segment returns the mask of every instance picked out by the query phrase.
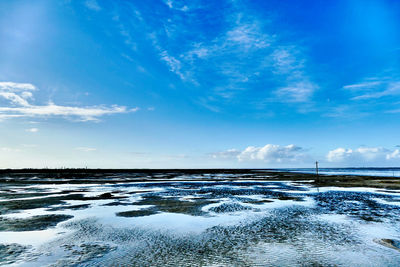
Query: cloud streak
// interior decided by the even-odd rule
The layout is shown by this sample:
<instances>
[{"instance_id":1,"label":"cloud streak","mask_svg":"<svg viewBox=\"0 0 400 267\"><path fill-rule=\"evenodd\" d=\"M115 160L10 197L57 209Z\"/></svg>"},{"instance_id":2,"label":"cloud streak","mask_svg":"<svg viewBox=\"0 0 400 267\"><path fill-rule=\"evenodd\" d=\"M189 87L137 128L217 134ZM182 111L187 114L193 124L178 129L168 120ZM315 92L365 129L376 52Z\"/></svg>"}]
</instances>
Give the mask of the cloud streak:
<instances>
[{"instance_id":1,"label":"cloud streak","mask_svg":"<svg viewBox=\"0 0 400 267\"><path fill-rule=\"evenodd\" d=\"M28 102L28 99L34 97L27 90L33 91L37 89L33 84L6 82L0 82L0 99L1 97L9 102L9 106L4 107L0 107L0 119L23 117L56 117L73 118L82 121L98 121L100 117L107 115L122 113L134 112L138 110L138 108L129 109L124 106L112 105L111 107L101 106L94 106L80 107L59 105L52 103L45 105L35 105Z\"/></svg>"},{"instance_id":2,"label":"cloud streak","mask_svg":"<svg viewBox=\"0 0 400 267\"><path fill-rule=\"evenodd\" d=\"M394 96L400 96L400 81L395 78L373 78L369 78L362 82L354 84L343 86L343 89L350 90L354 94L358 94L350 99L352 100L359 100L359 101L363 100L378 99L383 97Z\"/></svg>"},{"instance_id":3,"label":"cloud streak","mask_svg":"<svg viewBox=\"0 0 400 267\"><path fill-rule=\"evenodd\" d=\"M37 128L30 128L25 130L28 132L35 133L39 131L39 129Z\"/></svg>"},{"instance_id":4,"label":"cloud streak","mask_svg":"<svg viewBox=\"0 0 400 267\"><path fill-rule=\"evenodd\" d=\"M75 150L83 152L92 152L97 150L96 148L86 147L76 147Z\"/></svg>"}]
</instances>

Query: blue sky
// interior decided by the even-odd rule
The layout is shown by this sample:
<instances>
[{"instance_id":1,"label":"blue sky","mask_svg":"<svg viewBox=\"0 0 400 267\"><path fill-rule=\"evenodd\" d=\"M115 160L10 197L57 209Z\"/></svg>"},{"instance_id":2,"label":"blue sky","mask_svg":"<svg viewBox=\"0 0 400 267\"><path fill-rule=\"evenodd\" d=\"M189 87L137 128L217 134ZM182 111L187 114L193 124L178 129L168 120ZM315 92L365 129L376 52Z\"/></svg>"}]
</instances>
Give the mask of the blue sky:
<instances>
[{"instance_id":1,"label":"blue sky","mask_svg":"<svg viewBox=\"0 0 400 267\"><path fill-rule=\"evenodd\" d=\"M186 168L311 167L316 159L324 166L400 166L400 2L395 0L311 1L176 1L172 0L158 1L62 1L42 0L34 1L2 0L0 4L0 168L19 167Z\"/></svg>"}]
</instances>

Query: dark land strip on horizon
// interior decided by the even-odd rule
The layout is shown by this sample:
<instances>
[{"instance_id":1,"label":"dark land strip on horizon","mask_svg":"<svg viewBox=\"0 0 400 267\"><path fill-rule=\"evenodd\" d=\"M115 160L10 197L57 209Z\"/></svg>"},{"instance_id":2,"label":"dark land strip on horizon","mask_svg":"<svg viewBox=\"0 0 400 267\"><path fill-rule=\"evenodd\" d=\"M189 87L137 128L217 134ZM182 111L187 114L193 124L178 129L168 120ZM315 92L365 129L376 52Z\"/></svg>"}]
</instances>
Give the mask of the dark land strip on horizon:
<instances>
[{"instance_id":1,"label":"dark land strip on horizon","mask_svg":"<svg viewBox=\"0 0 400 267\"><path fill-rule=\"evenodd\" d=\"M318 186L359 187L371 187L391 189L400 189L400 178L392 177L365 176L355 175L319 175L307 173L290 172L286 172L276 169L88 169L84 168L80 169L74 169L0 169L0 183L21 183L58 184L69 183L73 184L84 183L104 183L137 182L152 182L205 181L244 181L248 180L259 181L303 181Z\"/></svg>"}]
</instances>

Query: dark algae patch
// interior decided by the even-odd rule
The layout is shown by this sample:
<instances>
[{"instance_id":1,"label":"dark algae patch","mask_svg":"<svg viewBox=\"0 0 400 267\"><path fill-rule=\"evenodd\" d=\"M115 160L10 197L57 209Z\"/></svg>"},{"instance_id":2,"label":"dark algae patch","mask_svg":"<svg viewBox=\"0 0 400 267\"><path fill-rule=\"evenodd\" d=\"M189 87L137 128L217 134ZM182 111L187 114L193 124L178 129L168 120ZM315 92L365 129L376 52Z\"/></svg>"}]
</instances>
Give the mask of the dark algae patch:
<instances>
[{"instance_id":1,"label":"dark algae patch","mask_svg":"<svg viewBox=\"0 0 400 267\"><path fill-rule=\"evenodd\" d=\"M29 209L44 208L50 208L54 210L59 209L75 209L84 208L83 205L74 207L66 205L66 200L79 200L83 201L96 200L103 200L127 198L123 196L114 196L110 193L105 193L95 197L86 197L82 194L71 194L60 196L52 196L50 195L45 197L30 199L19 199L21 200L12 199L5 201L1 202L0 209L0 215L3 214L14 213L12 212ZM50 207L54 205L59 205L62 207Z\"/></svg>"},{"instance_id":2,"label":"dark algae patch","mask_svg":"<svg viewBox=\"0 0 400 267\"><path fill-rule=\"evenodd\" d=\"M169 197L167 198L159 196L153 195L149 195L151 196L146 196L141 200L135 203L135 205L154 205L156 209L162 212L177 213L185 214L190 215L197 216L206 215L201 209L203 206L217 202L213 200L203 199L195 199L192 201L182 201L177 198L173 197Z\"/></svg>"},{"instance_id":3,"label":"dark algae patch","mask_svg":"<svg viewBox=\"0 0 400 267\"><path fill-rule=\"evenodd\" d=\"M153 215L159 213L159 211L155 208L150 208L148 209L138 210L134 210L130 211L120 212L116 213L117 216L124 217L140 217Z\"/></svg>"},{"instance_id":4,"label":"dark algae patch","mask_svg":"<svg viewBox=\"0 0 400 267\"><path fill-rule=\"evenodd\" d=\"M73 218L73 216L69 215L40 215L27 218L23 219L17 218L0 218L0 231L25 231L44 230L48 228L56 226L60 222Z\"/></svg>"},{"instance_id":5,"label":"dark algae patch","mask_svg":"<svg viewBox=\"0 0 400 267\"><path fill-rule=\"evenodd\" d=\"M400 252L400 242L399 240L389 239L378 239L373 241L384 246L390 248L394 249Z\"/></svg>"},{"instance_id":6,"label":"dark algae patch","mask_svg":"<svg viewBox=\"0 0 400 267\"><path fill-rule=\"evenodd\" d=\"M317 202L317 207L322 211L328 213L345 215L368 222L382 222L384 219L399 220L400 216L400 208L396 206L383 204L378 203L374 198L381 198L390 199L388 195L384 197L380 195L366 192L352 192L330 191L329 192L321 193L313 197Z\"/></svg>"},{"instance_id":7,"label":"dark algae patch","mask_svg":"<svg viewBox=\"0 0 400 267\"><path fill-rule=\"evenodd\" d=\"M47 208L54 205L66 204L65 200L84 200L83 194L70 194L70 195L51 197L52 196L47 197L32 199L12 200L1 202L0 209L0 215L3 214L11 213L22 210L30 209L43 208Z\"/></svg>"},{"instance_id":8,"label":"dark algae patch","mask_svg":"<svg viewBox=\"0 0 400 267\"><path fill-rule=\"evenodd\" d=\"M242 204L236 203L224 203L220 205L219 206L210 208L210 212L211 211L218 213L224 213L240 211L247 210L253 210L253 208L241 205Z\"/></svg>"},{"instance_id":9,"label":"dark algae patch","mask_svg":"<svg viewBox=\"0 0 400 267\"><path fill-rule=\"evenodd\" d=\"M82 204L78 205L64 205L57 207L53 207L46 210L48 211L53 211L70 210L80 210L89 208L92 205L88 204Z\"/></svg>"},{"instance_id":10,"label":"dark algae patch","mask_svg":"<svg viewBox=\"0 0 400 267\"><path fill-rule=\"evenodd\" d=\"M0 244L0 265L11 264L15 263L19 260L20 260L22 255L29 249L29 247L20 245L18 244Z\"/></svg>"},{"instance_id":11,"label":"dark algae patch","mask_svg":"<svg viewBox=\"0 0 400 267\"><path fill-rule=\"evenodd\" d=\"M81 266L89 261L93 259L98 259L102 257L106 254L115 249L115 247L111 247L107 245L101 244L92 244L85 243L78 245L62 245L62 248L68 255L60 259L56 262L55 266ZM102 266L100 264L96 266Z\"/></svg>"}]
</instances>

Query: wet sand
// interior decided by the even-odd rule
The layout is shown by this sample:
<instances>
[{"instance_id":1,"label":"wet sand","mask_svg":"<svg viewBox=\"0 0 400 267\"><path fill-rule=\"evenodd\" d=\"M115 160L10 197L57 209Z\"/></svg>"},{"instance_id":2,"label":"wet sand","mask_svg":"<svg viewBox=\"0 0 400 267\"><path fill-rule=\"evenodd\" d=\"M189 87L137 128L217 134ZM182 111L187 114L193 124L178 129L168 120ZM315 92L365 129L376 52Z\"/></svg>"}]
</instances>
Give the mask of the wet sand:
<instances>
[{"instance_id":1,"label":"wet sand","mask_svg":"<svg viewBox=\"0 0 400 267\"><path fill-rule=\"evenodd\" d=\"M311 174L283 173L270 170L226 170L4 170L0 172L0 265L37 266L103 265L144 266L396 266L400 260L400 179L393 178L350 176L316 176Z\"/></svg>"}]
</instances>

